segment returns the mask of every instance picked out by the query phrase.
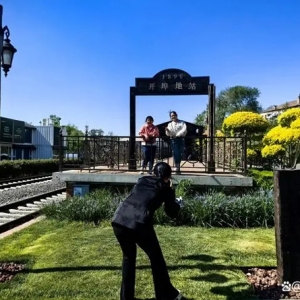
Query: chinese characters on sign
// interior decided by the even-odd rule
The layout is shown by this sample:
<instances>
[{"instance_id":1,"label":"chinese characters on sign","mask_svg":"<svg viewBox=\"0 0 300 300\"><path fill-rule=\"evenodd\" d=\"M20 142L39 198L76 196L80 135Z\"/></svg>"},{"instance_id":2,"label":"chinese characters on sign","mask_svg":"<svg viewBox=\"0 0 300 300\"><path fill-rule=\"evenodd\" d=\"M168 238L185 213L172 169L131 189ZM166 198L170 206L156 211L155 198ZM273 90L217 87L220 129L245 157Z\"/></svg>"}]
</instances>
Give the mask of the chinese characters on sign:
<instances>
[{"instance_id":1,"label":"chinese characters on sign","mask_svg":"<svg viewBox=\"0 0 300 300\"><path fill-rule=\"evenodd\" d=\"M168 69L160 72L151 78L136 78L136 93L142 95L160 95L158 94L167 95L208 95L209 77L207 76L201 76L193 77L184 71L177 69Z\"/></svg>"},{"instance_id":2,"label":"chinese characters on sign","mask_svg":"<svg viewBox=\"0 0 300 300\"><path fill-rule=\"evenodd\" d=\"M175 84L172 85L166 82L162 82L159 86L159 89L162 90L167 90L172 86L174 86L175 90L181 90L185 88L186 88L189 90L196 90L197 88L196 83L194 82L189 82L189 83L184 85L182 82L178 81L176 81ZM150 84L149 82L149 90L155 90L157 86L155 82L151 82Z\"/></svg>"}]
</instances>

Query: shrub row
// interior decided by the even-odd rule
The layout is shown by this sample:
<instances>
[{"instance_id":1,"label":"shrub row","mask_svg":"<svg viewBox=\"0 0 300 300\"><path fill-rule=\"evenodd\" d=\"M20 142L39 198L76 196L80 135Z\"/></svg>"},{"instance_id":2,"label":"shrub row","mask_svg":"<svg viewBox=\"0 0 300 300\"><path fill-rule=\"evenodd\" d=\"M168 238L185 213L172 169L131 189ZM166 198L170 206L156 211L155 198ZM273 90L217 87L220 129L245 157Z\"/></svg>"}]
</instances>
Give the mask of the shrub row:
<instances>
[{"instance_id":1,"label":"shrub row","mask_svg":"<svg viewBox=\"0 0 300 300\"><path fill-rule=\"evenodd\" d=\"M12 161L8 160L2 161L0 163L0 179L6 179L31 176L37 175L48 174L59 170L59 161L55 159L41 159L39 160L16 160Z\"/></svg>"},{"instance_id":2,"label":"shrub row","mask_svg":"<svg viewBox=\"0 0 300 300\"><path fill-rule=\"evenodd\" d=\"M175 221L167 217L162 208L157 211L155 215L155 224L164 224L211 227L237 227L241 228L258 227L270 227L274 226L274 211L273 194L271 191L257 190L256 191L237 196L228 196L221 192L212 191L189 198L184 199L185 204L183 208L180 212L179 218ZM103 221L110 221L118 205L126 196L122 194L117 194L107 189L99 189L81 198L74 197L60 203L47 205L44 209L44 214L49 218L61 220L89 222L97 224Z\"/></svg>"}]
</instances>

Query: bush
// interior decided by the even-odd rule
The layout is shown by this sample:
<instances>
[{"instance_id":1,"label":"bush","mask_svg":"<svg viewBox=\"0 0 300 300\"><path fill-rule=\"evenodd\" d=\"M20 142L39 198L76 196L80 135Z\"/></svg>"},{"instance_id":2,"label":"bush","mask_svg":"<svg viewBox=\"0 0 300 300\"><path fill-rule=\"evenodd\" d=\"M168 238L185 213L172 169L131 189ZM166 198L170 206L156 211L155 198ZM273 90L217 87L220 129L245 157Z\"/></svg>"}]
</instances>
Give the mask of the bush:
<instances>
[{"instance_id":1,"label":"bush","mask_svg":"<svg viewBox=\"0 0 300 300\"><path fill-rule=\"evenodd\" d=\"M39 160L16 160L12 161L8 160L2 161L0 163L0 179L4 179L14 178L37 175L48 174L55 172L59 170L59 160L53 159L41 159Z\"/></svg>"},{"instance_id":2,"label":"bush","mask_svg":"<svg viewBox=\"0 0 300 300\"><path fill-rule=\"evenodd\" d=\"M246 130L247 134L256 134L261 133L266 131L269 126L269 124L267 120L263 117L257 113L256 113L245 111L242 112L237 112L232 114L225 119L223 123L222 130L226 133L231 134L242 133Z\"/></svg>"},{"instance_id":3,"label":"bush","mask_svg":"<svg viewBox=\"0 0 300 300\"><path fill-rule=\"evenodd\" d=\"M73 197L64 201L58 203L54 203L47 205L43 208L43 212L47 217L60 220L88 222L91 222L98 225L101 221L108 220L112 218L114 212L122 200L121 195L113 193L111 190L105 189L99 189L95 191L90 193L84 197Z\"/></svg>"},{"instance_id":4,"label":"bush","mask_svg":"<svg viewBox=\"0 0 300 300\"><path fill-rule=\"evenodd\" d=\"M248 171L249 175L249 176L253 177L254 182L254 186L262 188L266 190L270 190L273 189L274 183L273 171L259 170L251 169Z\"/></svg>"},{"instance_id":5,"label":"bush","mask_svg":"<svg viewBox=\"0 0 300 300\"><path fill-rule=\"evenodd\" d=\"M291 128L285 127L277 126L273 128L265 135L263 139L263 143L266 145L276 145L280 144L285 146L293 144L299 142L300 136L300 129Z\"/></svg>"},{"instance_id":6,"label":"bush","mask_svg":"<svg viewBox=\"0 0 300 300\"><path fill-rule=\"evenodd\" d=\"M290 127L291 123L296 120L300 118L300 108L292 108L287 110L280 115L279 114L278 121L279 125L280 125L283 127Z\"/></svg>"},{"instance_id":7,"label":"bush","mask_svg":"<svg viewBox=\"0 0 300 300\"><path fill-rule=\"evenodd\" d=\"M262 150L262 157L269 159L271 159L275 158L284 154L285 152L286 151L282 145L266 145Z\"/></svg>"},{"instance_id":8,"label":"bush","mask_svg":"<svg viewBox=\"0 0 300 300\"><path fill-rule=\"evenodd\" d=\"M179 218L175 221L167 217L162 208L157 211L154 217L155 224L165 224L212 227L246 227L273 226L274 224L273 217L274 213L274 209L272 193L261 190L250 193L246 193L238 196L228 196L220 192L212 191L189 198L184 198L185 207L180 211ZM102 189L91 193L82 198L74 197L59 203L48 205L44 208L44 212L47 217L61 220L91 222L98 225L100 221L111 220L114 212L119 204L126 196L114 193L110 190Z\"/></svg>"},{"instance_id":9,"label":"bush","mask_svg":"<svg viewBox=\"0 0 300 300\"><path fill-rule=\"evenodd\" d=\"M296 121L291 122L291 123L290 127L296 129L300 129L300 118L298 119L294 120Z\"/></svg>"}]
</instances>

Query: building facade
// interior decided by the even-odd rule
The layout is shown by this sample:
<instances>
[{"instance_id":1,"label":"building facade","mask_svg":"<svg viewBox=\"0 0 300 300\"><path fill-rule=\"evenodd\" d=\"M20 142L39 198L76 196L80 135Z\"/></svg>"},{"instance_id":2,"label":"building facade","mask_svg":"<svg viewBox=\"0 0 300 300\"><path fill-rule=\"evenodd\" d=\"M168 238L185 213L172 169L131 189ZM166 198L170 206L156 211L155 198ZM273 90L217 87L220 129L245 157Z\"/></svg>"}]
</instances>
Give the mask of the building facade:
<instances>
[{"instance_id":1,"label":"building facade","mask_svg":"<svg viewBox=\"0 0 300 300\"><path fill-rule=\"evenodd\" d=\"M269 107L260 114L267 119L271 119L276 117L278 116L287 109L300 107L300 94L297 99L283 104L278 105L274 105Z\"/></svg>"},{"instance_id":2,"label":"building facade","mask_svg":"<svg viewBox=\"0 0 300 300\"><path fill-rule=\"evenodd\" d=\"M60 128L53 125L38 126L34 126L23 121L0 117L0 160L10 159L8 160L21 159L50 159L57 156L59 147L59 133L62 128L63 135L66 135L66 130L64 127Z\"/></svg>"}]
</instances>

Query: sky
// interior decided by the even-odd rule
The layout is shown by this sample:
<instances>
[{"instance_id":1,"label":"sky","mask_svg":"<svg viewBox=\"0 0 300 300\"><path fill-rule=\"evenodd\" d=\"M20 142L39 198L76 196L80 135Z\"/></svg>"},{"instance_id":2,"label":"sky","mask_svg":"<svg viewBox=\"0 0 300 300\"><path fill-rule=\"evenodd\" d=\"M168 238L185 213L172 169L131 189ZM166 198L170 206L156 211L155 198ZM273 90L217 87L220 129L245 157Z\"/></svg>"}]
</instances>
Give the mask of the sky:
<instances>
[{"instance_id":1,"label":"sky","mask_svg":"<svg viewBox=\"0 0 300 300\"><path fill-rule=\"evenodd\" d=\"M3 7L3 25L9 26L11 43L17 48L12 67L6 78L1 74L1 116L25 121L34 125L53 114L61 117L62 125L73 124L83 131L86 124L91 129L102 129L107 134L110 130L116 135L129 136L129 87L135 85L135 77L152 77L161 70L172 68L182 69L193 76L209 76L211 82L215 84L217 94L223 89L237 85L256 87L262 92L258 99L264 108L296 99L300 92L300 20L299 16L300 0L205 0L79 0L0 0ZM144 122L146 116L152 115L156 125L169 120L168 111L176 110L179 118L188 122L193 122L197 114L204 110L208 102L208 96L138 96L136 102L136 124L137 132Z\"/></svg>"}]
</instances>

